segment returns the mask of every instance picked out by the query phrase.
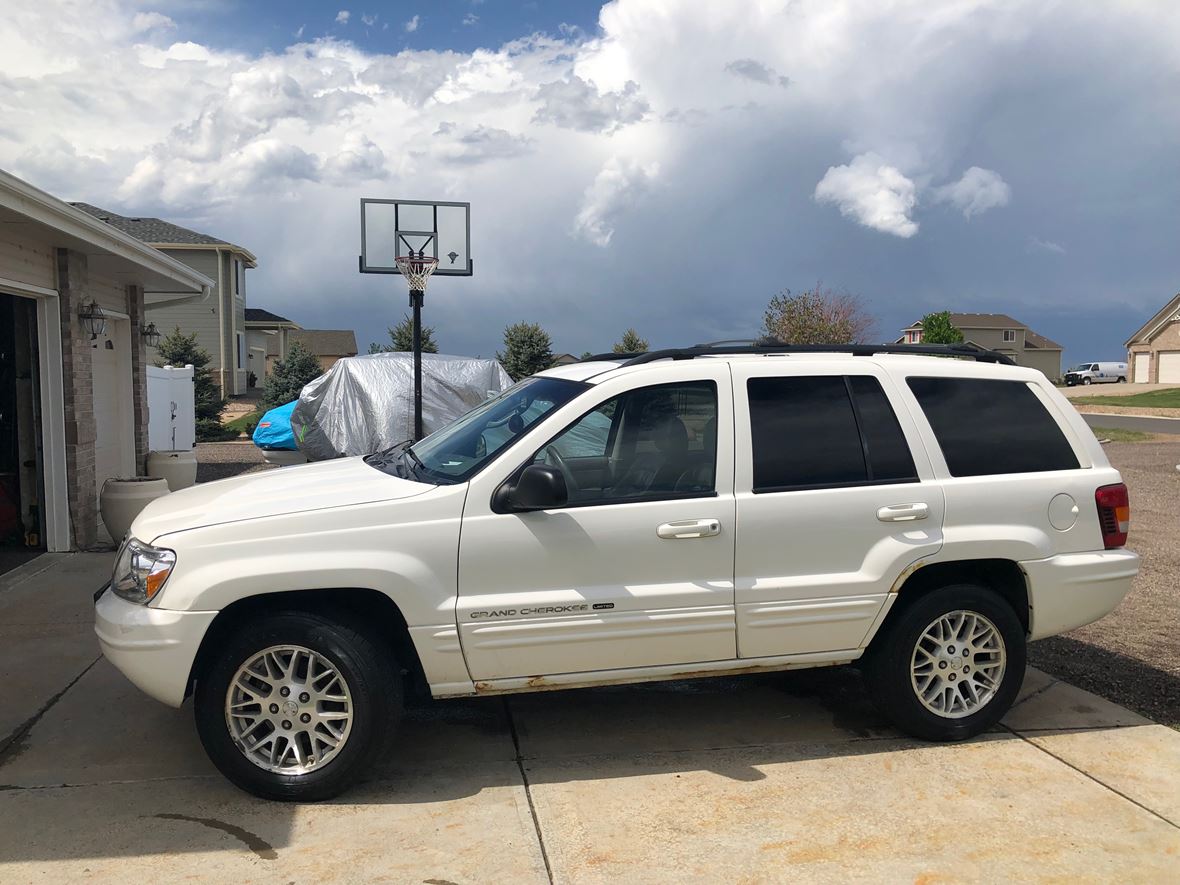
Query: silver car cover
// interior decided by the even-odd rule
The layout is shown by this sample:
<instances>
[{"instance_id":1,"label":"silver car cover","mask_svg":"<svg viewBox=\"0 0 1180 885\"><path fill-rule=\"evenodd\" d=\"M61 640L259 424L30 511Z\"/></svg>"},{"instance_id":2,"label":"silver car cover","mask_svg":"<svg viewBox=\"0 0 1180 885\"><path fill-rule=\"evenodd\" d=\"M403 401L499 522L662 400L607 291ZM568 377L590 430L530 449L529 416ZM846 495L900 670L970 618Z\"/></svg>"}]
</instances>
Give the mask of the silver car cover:
<instances>
[{"instance_id":1,"label":"silver car cover","mask_svg":"<svg viewBox=\"0 0 1180 885\"><path fill-rule=\"evenodd\" d=\"M325 374L304 386L291 418L296 444L310 461L369 454L389 447L413 436L413 357L409 352L392 352L341 358ZM513 384L510 377L496 360L424 353L422 357L422 409L424 433L430 434Z\"/></svg>"}]
</instances>

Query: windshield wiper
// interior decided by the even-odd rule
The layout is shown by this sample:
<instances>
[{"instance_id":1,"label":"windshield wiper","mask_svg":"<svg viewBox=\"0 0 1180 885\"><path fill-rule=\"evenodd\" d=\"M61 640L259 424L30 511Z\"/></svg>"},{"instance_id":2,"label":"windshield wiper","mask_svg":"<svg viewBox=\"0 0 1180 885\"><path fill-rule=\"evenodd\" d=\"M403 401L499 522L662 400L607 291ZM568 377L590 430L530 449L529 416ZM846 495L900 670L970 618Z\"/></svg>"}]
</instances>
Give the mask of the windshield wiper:
<instances>
[{"instance_id":1,"label":"windshield wiper","mask_svg":"<svg viewBox=\"0 0 1180 885\"><path fill-rule=\"evenodd\" d=\"M409 471L401 461L402 451L410 445L411 439L406 439L384 450L365 456L363 460L367 464L385 472L390 472L402 478L412 478Z\"/></svg>"}]
</instances>

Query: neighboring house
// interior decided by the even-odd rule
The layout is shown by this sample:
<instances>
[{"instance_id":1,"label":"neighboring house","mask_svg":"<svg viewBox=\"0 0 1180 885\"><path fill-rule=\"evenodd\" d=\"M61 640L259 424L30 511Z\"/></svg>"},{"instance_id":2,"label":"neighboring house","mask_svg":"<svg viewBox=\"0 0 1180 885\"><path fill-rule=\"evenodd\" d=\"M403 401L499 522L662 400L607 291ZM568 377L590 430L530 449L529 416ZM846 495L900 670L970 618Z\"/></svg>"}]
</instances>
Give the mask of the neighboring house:
<instances>
[{"instance_id":1,"label":"neighboring house","mask_svg":"<svg viewBox=\"0 0 1180 885\"><path fill-rule=\"evenodd\" d=\"M175 258L0 170L0 545L26 545L51 551L92 548L105 540L100 530L99 491L107 478L135 476L142 471L147 453L145 291L199 298L213 286L213 280Z\"/></svg>"},{"instance_id":2,"label":"neighboring house","mask_svg":"<svg viewBox=\"0 0 1180 885\"><path fill-rule=\"evenodd\" d=\"M146 293L148 317L165 336L178 326L186 334L196 333L199 344L213 356L209 366L224 396L243 395L247 389L248 367L245 318L246 270L257 266L256 258L248 250L218 238L187 229L157 218L124 216L86 203L73 203L77 208L165 253L214 281L212 292L198 297L164 291Z\"/></svg>"},{"instance_id":3,"label":"neighboring house","mask_svg":"<svg viewBox=\"0 0 1180 885\"><path fill-rule=\"evenodd\" d=\"M303 328L295 322L266 310L258 308L245 308L245 322L248 356L247 361L248 371L254 371L258 384L271 373L274 362L286 358L291 332Z\"/></svg>"},{"instance_id":4,"label":"neighboring house","mask_svg":"<svg viewBox=\"0 0 1180 885\"><path fill-rule=\"evenodd\" d=\"M1128 352L1127 361L1130 365L1133 382L1180 383L1180 294L1177 294L1145 324L1125 342Z\"/></svg>"},{"instance_id":5,"label":"neighboring house","mask_svg":"<svg viewBox=\"0 0 1180 885\"><path fill-rule=\"evenodd\" d=\"M353 330L318 330L296 329L289 333L291 342L298 341L308 348L318 359L322 369L326 371L341 358L354 356L358 354L355 336Z\"/></svg>"},{"instance_id":6,"label":"neighboring house","mask_svg":"<svg viewBox=\"0 0 1180 885\"><path fill-rule=\"evenodd\" d=\"M563 353L555 356L552 365L555 366L562 366L578 362L580 358L568 353Z\"/></svg>"},{"instance_id":7,"label":"neighboring house","mask_svg":"<svg viewBox=\"0 0 1180 885\"><path fill-rule=\"evenodd\" d=\"M1061 345L1029 329L1026 325L1006 314L950 313L951 323L963 333L965 342L1002 353L1010 357L1019 365L1038 369L1051 380L1055 381L1062 377L1062 357L1063 349ZM922 343L922 325L920 320L903 330L896 343Z\"/></svg>"}]
</instances>

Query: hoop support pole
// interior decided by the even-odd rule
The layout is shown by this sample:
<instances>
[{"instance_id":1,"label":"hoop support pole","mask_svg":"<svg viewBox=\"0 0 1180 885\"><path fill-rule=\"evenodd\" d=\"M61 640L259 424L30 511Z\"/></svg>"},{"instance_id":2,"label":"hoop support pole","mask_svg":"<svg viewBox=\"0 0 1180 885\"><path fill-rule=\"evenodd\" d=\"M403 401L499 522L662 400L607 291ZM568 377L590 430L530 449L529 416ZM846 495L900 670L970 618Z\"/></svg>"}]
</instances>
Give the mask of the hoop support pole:
<instances>
[{"instance_id":1,"label":"hoop support pole","mask_svg":"<svg viewBox=\"0 0 1180 885\"><path fill-rule=\"evenodd\" d=\"M421 311L424 300L424 291L411 288L409 295L412 312L413 331L412 335L413 357L414 405L414 442L423 439L422 408L422 386L421 359L422 355L421 338Z\"/></svg>"}]
</instances>

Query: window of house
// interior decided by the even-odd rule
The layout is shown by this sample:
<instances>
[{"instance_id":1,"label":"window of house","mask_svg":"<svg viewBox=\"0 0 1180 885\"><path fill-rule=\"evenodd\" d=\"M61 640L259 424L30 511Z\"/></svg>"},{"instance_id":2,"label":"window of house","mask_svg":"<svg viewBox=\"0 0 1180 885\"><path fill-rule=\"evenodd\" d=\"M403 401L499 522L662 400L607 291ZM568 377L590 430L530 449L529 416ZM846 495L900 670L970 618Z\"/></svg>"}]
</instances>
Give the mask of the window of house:
<instances>
[{"instance_id":1,"label":"window of house","mask_svg":"<svg viewBox=\"0 0 1180 885\"><path fill-rule=\"evenodd\" d=\"M244 297L244 286L245 264L240 260L235 258L233 262L234 268L234 294L240 297Z\"/></svg>"},{"instance_id":2,"label":"window of house","mask_svg":"<svg viewBox=\"0 0 1180 885\"><path fill-rule=\"evenodd\" d=\"M244 361L244 338L241 332L236 333L237 368L242 370Z\"/></svg>"},{"instance_id":3,"label":"window of house","mask_svg":"<svg viewBox=\"0 0 1180 885\"><path fill-rule=\"evenodd\" d=\"M570 505L579 506L707 495L715 493L717 422L717 387L712 381L698 381L641 388L622 394L588 412L538 450L531 461L559 467L565 476Z\"/></svg>"},{"instance_id":4,"label":"window of house","mask_svg":"<svg viewBox=\"0 0 1180 885\"><path fill-rule=\"evenodd\" d=\"M866 376L823 376L809 377L754 378L747 381L753 451L753 489L755 493L916 481L916 473L906 440L892 408L877 379Z\"/></svg>"},{"instance_id":5,"label":"window of house","mask_svg":"<svg viewBox=\"0 0 1180 885\"><path fill-rule=\"evenodd\" d=\"M1016 342L1016 330L1010 329L1004 329L1003 332L1003 341L1007 343Z\"/></svg>"},{"instance_id":6,"label":"window of house","mask_svg":"<svg viewBox=\"0 0 1180 885\"><path fill-rule=\"evenodd\" d=\"M951 475L959 477L1074 469L1081 465L1057 423L1025 382L958 378L910 377L908 383L930 423L947 463Z\"/></svg>"}]
</instances>

